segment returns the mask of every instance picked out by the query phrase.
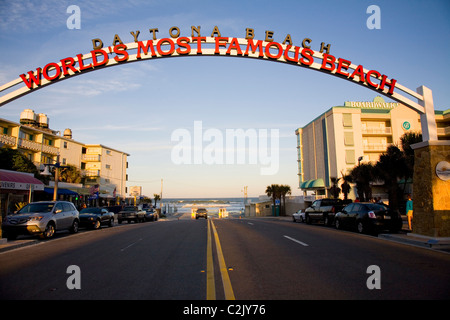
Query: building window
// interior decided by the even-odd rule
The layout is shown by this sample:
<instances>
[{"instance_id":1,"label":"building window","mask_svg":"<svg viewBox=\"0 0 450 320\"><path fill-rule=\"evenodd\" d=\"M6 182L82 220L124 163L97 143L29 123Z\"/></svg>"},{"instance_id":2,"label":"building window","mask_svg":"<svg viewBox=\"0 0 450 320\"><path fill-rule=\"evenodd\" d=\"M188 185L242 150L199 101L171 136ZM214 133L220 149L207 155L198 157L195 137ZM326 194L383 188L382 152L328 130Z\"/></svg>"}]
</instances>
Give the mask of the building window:
<instances>
[{"instance_id":1,"label":"building window","mask_svg":"<svg viewBox=\"0 0 450 320\"><path fill-rule=\"evenodd\" d=\"M67 149L68 148L67 141L64 141L64 147L63 145L64 149Z\"/></svg>"},{"instance_id":2,"label":"building window","mask_svg":"<svg viewBox=\"0 0 450 320\"><path fill-rule=\"evenodd\" d=\"M343 126L346 127L352 127L352 114L350 113L344 113L343 116Z\"/></svg>"},{"instance_id":3,"label":"building window","mask_svg":"<svg viewBox=\"0 0 450 320\"><path fill-rule=\"evenodd\" d=\"M106 169L111 169L111 165L107 164L106 165Z\"/></svg>"},{"instance_id":4,"label":"building window","mask_svg":"<svg viewBox=\"0 0 450 320\"><path fill-rule=\"evenodd\" d=\"M350 164L355 164L355 151L353 150L347 150L345 151L346 155L346 164L352 165Z\"/></svg>"},{"instance_id":5,"label":"building window","mask_svg":"<svg viewBox=\"0 0 450 320\"><path fill-rule=\"evenodd\" d=\"M354 146L354 143L353 132L344 132L344 144L347 146Z\"/></svg>"}]
</instances>

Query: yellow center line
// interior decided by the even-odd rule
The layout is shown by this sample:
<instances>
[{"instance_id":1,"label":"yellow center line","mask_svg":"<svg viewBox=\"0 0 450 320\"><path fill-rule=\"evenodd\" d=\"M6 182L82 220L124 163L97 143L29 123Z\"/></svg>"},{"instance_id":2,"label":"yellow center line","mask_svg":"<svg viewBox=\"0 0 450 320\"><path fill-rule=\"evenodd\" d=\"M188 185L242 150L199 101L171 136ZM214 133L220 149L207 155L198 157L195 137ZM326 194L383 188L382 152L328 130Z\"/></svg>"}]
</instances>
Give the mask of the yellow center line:
<instances>
[{"instance_id":1,"label":"yellow center line","mask_svg":"<svg viewBox=\"0 0 450 320\"><path fill-rule=\"evenodd\" d=\"M215 300L216 298L215 286L214 273L214 269L212 253L212 243L210 225L210 221L212 221L208 219L207 252L207 300Z\"/></svg>"},{"instance_id":2,"label":"yellow center line","mask_svg":"<svg viewBox=\"0 0 450 320\"><path fill-rule=\"evenodd\" d=\"M219 264L220 272L226 300L235 300L234 292L233 291L227 269L219 239L218 234L214 225L213 221L209 219L209 225L212 229L214 236L216 246L217 256ZM208 291L210 288L210 284L207 282L207 298L209 298ZM212 257L210 262L208 257L208 265L207 270L209 270L210 269L209 264L211 261L212 266ZM208 239L210 239L210 233L208 227ZM212 255L212 247L211 245L211 250L207 249L211 252L211 257ZM207 281L209 276L208 271L207 271Z\"/></svg>"}]
</instances>

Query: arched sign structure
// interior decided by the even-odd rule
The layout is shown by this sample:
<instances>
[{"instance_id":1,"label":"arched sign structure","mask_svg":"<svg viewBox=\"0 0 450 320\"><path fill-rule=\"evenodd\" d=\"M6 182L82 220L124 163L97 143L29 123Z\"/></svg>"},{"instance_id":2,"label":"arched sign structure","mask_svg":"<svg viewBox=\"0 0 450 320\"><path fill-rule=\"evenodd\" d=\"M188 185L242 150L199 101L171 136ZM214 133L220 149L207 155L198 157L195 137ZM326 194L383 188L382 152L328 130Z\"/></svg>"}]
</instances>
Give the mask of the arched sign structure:
<instances>
[{"instance_id":1,"label":"arched sign structure","mask_svg":"<svg viewBox=\"0 0 450 320\"><path fill-rule=\"evenodd\" d=\"M171 27L170 32L170 37L143 41L138 41L135 35L135 42L124 44L115 38L113 45L108 47L96 47L93 39L95 49L86 54L78 54L74 57L68 57L20 75L18 78L0 87L0 92L11 91L0 96L0 106L20 97L59 81L102 68L138 61L142 61L150 59L183 56L226 56L251 58L285 63L327 73L364 86L405 105L421 114L422 133L424 141L437 140L437 134L431 90L423 86L419 87L416 92L401 85L394 79L376 70L365 69L362 65L357 65L348 60L341 58L337 58L327 52L313 50L306 44L304 39L301 47L291 45L289 41L282 43L276 42L266 36L266 40L255 40L251 37L241 38L235 38L221 37L216 26L211 37L194 36L194 31L191 37L180 37L178 27ZM401 91L414 99L418 99L418 103L399 93ZM12 88L17 86L20 88L13 90Z\"/></svg>"},{"instance_id":2,"label":"arched sign structure","mask_svg":"<svg viewBox=\"0 0 450 320\"><path fill-rule=\"evenodd\" d=\"M95 70L111 66L149 59L183 56L226 56L251 58L285 63L327 73L366 87L405 105L420 113L423 142L415 145L414 187L414 217L413 232L428 236L450 237L450 209L448 203L448 181L443 181L433 174L436 164L443 160L448 161L450 145L449 141L438 141L432 94L431 90L423 86L414 91L398 84L396 80L376 70L370 70L342 58L337 58L329 53L329 44L325 53L323 43L320 51L314 51L309 47L310 39L304 38L301 47L293 45L289 34L281 44L272 40L273 32L267 30L265 40L253 40L253 29L246 29L246 38L234 38L222 37L217 27L214 27L211 37L200 37L200 27L191 26L192 37L180 37L180 31L176 26L169 29L170 38L156 39L157 29L149 29L153 36L153 40L137 41L139 31L131 33L135 42L124 44L116 34L112 46L103 48L103 44L97 45L97 39L92 40L95 49L86 54L78 54L74 57L68 57L20 75L18 78L0 87L0 106L53 83ZM417 103L410 99L417 99Z\"/></svg>"}]
</instances>

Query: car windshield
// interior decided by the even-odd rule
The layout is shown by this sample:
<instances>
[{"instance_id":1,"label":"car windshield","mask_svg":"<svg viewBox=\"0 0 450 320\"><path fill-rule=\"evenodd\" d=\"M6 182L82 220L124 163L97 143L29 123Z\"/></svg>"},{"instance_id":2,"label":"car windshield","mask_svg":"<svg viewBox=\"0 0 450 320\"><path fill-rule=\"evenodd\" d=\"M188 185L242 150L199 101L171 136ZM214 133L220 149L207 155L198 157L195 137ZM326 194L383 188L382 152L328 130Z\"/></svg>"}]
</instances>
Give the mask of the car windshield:
<instances>
[{"instance_id":1,"label":"car windshield","mask_svg":"<svg viewBox=\"0 0 450 320\"><path fill-rule=\"evenodd\" d=\"M87 213L101 214L101 209L99 208L85 208L80 211L80 214Z\"/></svg>"},{"instance_id":2,"label":"car windshield","mask_svg":"<svg viewBox=\"0 0 450 320\"><path fill-rule=\"evenodd\" d=\"M30 213L43 213L50 212L53 208L55 204L53 203L32 203L28 204L17 212L17 214Z\"/></svg>"}]
</instances>

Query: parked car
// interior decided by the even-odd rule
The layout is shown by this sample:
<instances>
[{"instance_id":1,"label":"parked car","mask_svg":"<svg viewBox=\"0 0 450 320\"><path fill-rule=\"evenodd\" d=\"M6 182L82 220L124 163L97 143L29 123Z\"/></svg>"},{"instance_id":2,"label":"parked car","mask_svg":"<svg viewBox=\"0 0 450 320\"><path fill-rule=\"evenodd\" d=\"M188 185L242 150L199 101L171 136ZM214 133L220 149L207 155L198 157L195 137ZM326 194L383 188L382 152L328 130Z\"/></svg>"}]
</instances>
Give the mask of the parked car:
<instances>
[{"instance_id":1,"label":"parked car","mask_svg":"<svg viewBox=\"0 0 450 320\"><path fill-rule=\"evenodd\" d=\"M159 218L158 212L152 208L148 208L144 210L145 212L145 220L148 221L157 221Z\"/></svg>"},{"instance_id":2,"label":"parked car","mask_svg":"<svg viewBox=\"0 0 450 320\"><path fill-rule=\"evenodd\" d=\"M382 230L389 230L392 232L398 232L402 227L402 219L398 210L391 210L386 205L374 203L360 203L356 202L348 205L335 215L335 226L337 229L348 228L356 229L360 233L376 233Z\"/></svg>"},{"instance_id":3,"label":"parked car","mask_svg":"<svg viewBox=\"0 0 450 320\"><path fill-rule=\"evenodd\" d=\"M302 213L302 210L299 210L292 215L294 223L295 222L299 221L301 222L305 222L305 214L304 210Z\"/></svg>"},{"instance_id":4,"label":"parked car","mask_svg":"<svg viewBox=\"0 0 450 320\"><path fill-rule=\"evenodd\" d=\"M64 230L68 230L73 233L78 232L79 222L79 212L71 202L63 201L43 201L39 202L33 202L28 204L15 213L7 216L2 225L3 231L8 239L15 239L18 235L23 234L39 235L43 238L49 238L53 237L56 231Z\"/></svg>"},{"instance_id":5,"label":"parked car","mask_svg":"<svg viewBox=\"0 0 450 320\"><path fill-rule=\"evenodd\" d=\"M118 223L121 224L125 219L129 223L132 221L138 222L142 222L145 221L145 211L144 211L140 209L136 206L125 206L118 214Z\"/></svg>"},{"instance_id":6,"label":"parked car","mask_svg":"<svg viewBox=\"0 0 450 320\"><path fill-rule=\"evenodd\" d=\"M89 207L81 210L79 214L80 222L80 227L85 227L95 229L99 229L103 225L107 225L111 228L114 224L114 213L110 212L105 208L97 207Z\"/></svg>"},{"instance_id":7,"label":"parked car","mask_svg":"<svg viewBox=\"0 0 450 320\"><path fill-rule=\"evenodd\" d=\"M197 208L196 215L196 219L200 218L198 217L202 217L206 219L207 219L207 210L204 208L199 208L198 210Z\"/></svg>"},{"instance_id":8,"label":"parked car","mask_svg":"<svg viewBox=\"0 0 450 320\"><path fill-rule=\"evenodd\" d=\"M343 200L339 199L318 199L313 202L311 206L305 209L305 221L309 224L313 222L322 222L326 225L329 226L333 225L335 213L339 211L348 203Z\"/></svg>"}]
</instances>

